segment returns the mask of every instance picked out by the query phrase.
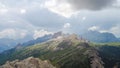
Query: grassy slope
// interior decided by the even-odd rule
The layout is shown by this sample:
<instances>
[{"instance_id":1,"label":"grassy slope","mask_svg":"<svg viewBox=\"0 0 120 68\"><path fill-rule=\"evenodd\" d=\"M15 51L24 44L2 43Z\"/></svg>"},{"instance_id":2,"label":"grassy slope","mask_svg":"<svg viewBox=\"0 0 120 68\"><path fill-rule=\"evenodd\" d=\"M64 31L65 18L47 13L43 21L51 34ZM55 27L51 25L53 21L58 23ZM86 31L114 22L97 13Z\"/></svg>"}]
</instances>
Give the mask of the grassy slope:
<instances>
[{"instance_id":1,"label":"grassy slope","mask_svg":"<svg viewBox=\"0 0 120 68\"><path fill-rule=\"evenodd\" d=\"M90 43L88 44L92 46L87 48L83 46L79 48L78 47L82 45L83 45L85 44L73 38L70 38L69 42L68 40L51 41L45 43L33 45L33 46L26 47L19 50L14 51L13 49L13 53L11 49L10 54L4 54L0 55L0 58L3 58L1 59L0 60L0 64L2 64L6 62L4 61L19 59L24 59L31 56L37 57L41 59L46 60L46 59L51 61L53 64L59 68L77 68L75 67L82 68L90 68L90 64L88 63L90 63L87 55L83 54L88 50L90 50L91 47L95 47L100 51L100 53L102 56L103 57L108 60L108 59L118 61L120 60L119 55L120 50L119 46L120 48L120 44L119 42L115 43L117 42L109 43Z\"/></svg>"},{"instance_id":2,"label":"grassy slope","mask_svg":"<svg viewBox=\"0 0 120 68\"><path fill-rule=\"evenodd\" d=\"M102 57L103 62L104 60L105 66L107 68L113 68L113 66L117 65L118 67L119 68L120 66L120 42L112 42L108 43L91 43L91 46L96 47L94 48L98 49L99 52L101 57Z\"/></svg>"},{"instance_id":3,"label":"grassy slope","mask_svg":"<svg viewBox=\"0 0 120 68\"><path fill-rule=\"evenodd\" d=\"M110 43L90 43L91 46L94 47L100 51L103 52L104 55L109 58L113 58L118 59L116 58L120 59L120 42L112 42Z\"/></svg>"},{"instance_id":4,"label":"grassy slope","mask_svg":"<svg viewBox=\"0 0 120 68\"><path fill-rule=\"evenodd\" d=\"M85 47L78 48L76 47L81 45L85 44L76 40L73 41L73 39L70 41L50 41L46 43L38 44L31 46L23 48L20 50L16 50L16 51L12 53L7 55L8 56L4 55L0 55L0 58L1 58L0 61L1 65L2 64L6 61L9 60L22 59L32 56L40 58L44 60L46 60L46 59L51 61L53 64L59 68L77 68L75 67L82 68L90 68L90 65L89 60L86 54L85 56L84 53L88 50L90 49L88 48L83 48ZM59 48L58 49L58 50L55 49Z\"/></svg>"}]
</instances>

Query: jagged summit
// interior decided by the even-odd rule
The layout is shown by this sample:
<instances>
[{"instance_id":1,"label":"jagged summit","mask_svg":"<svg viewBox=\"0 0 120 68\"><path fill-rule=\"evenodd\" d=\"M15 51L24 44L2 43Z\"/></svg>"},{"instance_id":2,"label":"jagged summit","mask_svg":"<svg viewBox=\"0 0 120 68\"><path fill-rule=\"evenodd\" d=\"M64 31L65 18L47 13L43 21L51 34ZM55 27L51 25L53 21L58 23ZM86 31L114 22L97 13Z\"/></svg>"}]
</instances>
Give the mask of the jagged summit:
<instances>
[{"instance_id":1,"label":"jagged summit","mask_svg":"<svg viewBox=\"0 0 120 68\"><path fill-rule=\"evenodd\" d=\"M52 38L56 38L63 35L63 32L61 31L54 33L52 37Z\"/></svg>"},{"instance_id":2,"label":"jagged summit","mask_svg":"<svg viewBox=\"0 0 120 68\"><path fill-rule=\"evenodd\" d=\"M55 38L53 39L56 40L66 41L79 42L83 42L88 43L89 41L81 37L80 37L76 34L63 34L62 32L62 34Z\"/></svg>"}]
</instances>

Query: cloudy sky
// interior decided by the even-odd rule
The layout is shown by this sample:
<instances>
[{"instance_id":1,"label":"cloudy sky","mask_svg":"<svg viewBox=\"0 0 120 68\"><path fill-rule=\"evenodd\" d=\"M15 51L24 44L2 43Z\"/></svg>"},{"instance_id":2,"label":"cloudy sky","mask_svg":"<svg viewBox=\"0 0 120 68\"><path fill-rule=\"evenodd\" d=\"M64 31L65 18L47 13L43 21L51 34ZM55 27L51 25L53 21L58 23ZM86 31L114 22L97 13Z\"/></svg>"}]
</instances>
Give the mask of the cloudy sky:
<instances>
[{"instance_id":1,"label":"cloudy sky","mask_svg":"<svg viewBox=\"0 0 120 68\"><path fill-rule=\"evenodd\" d=\"M0 38L5 38L20 39L25 37L29 35L29 36L33 36L33 38L36 38L44 35L45 34L52 34L52 32L63 31L63 32L76 33L80 34L81 33L88 30L96 30L100 32L110 32L114 34L118 37L120 37L120 30L119 32L120 26L120 0L0 0Z\"/></svg>"}]
</instances>

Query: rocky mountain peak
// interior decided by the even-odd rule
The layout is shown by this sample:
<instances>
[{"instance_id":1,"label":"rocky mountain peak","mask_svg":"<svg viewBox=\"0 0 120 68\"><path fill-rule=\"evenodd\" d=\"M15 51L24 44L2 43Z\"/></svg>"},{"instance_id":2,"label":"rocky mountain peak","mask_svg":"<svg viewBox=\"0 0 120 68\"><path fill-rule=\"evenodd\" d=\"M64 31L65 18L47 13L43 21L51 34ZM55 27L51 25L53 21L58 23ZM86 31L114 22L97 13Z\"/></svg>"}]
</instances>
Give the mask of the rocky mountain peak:
<instances>
[{"instance_id":1,"label":"rocky mountain peak","mask_svg":"<svg viewBox=\"0 0 120 68\"><path fill-rule=\"evenodd\" d=\"M56 38L63 35L62 31L60 31L55 33L54 33L52 37L55 38Z\"/></svg>"}]
</instances>

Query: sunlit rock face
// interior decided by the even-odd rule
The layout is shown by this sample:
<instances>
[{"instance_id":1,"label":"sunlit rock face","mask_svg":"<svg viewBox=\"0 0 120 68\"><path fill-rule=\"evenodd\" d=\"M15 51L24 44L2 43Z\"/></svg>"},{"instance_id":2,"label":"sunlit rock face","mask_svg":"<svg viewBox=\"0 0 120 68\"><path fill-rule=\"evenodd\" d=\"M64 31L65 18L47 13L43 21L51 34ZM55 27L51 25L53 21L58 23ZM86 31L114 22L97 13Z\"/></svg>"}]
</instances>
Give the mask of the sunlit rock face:
<instances>
[{"instance_id":1,"label":"sunlit rock face","mask_svg":"<svg viewBox=\"0 0 120 68\"><path fill-rule=\"evenodd\" d=\"M26 59L21 61L20 60L16 60L11 62L7 61L9 62L6 62L6 64L0 67L1 68L56 68L54 66L50 64L50 62L46 60L44 61L43 61L38 58L36 58L30 57Z\"/></svg>"}]
</instances>

